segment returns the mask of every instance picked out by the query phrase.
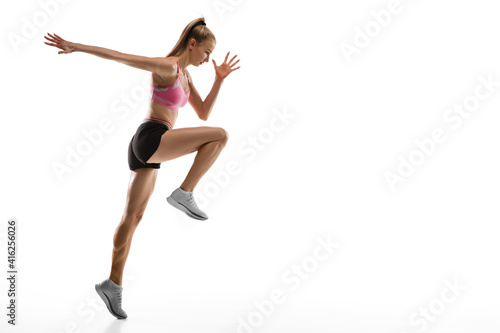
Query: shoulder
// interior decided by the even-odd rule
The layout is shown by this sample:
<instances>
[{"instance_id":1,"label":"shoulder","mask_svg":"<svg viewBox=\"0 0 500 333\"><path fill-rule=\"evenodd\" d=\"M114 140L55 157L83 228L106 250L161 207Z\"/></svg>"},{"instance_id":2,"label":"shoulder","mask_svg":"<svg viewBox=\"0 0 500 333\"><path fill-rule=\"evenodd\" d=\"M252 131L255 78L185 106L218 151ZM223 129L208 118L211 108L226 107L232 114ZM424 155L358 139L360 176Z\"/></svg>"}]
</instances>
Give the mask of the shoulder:
<instances>
[{"instance_id":1,"label":"shoulder","mask_svg":"<svg viewBox=\"0 0 500 333\"><path fill-rule=\"evenodd\" d=\"M153 73L153 77L159 82L175 80L175 79L177 75L177 66L175 58L160 57L156 59L163 63L162 64L163 73L161 75L157 73Z\"/></svg>"},{"instance_id":2,"label":"shoulder","mask_svg":"<svg viewBox=\"0 0 500 333\"><path fill-rule=\"evenodd\" d=\"M171 74L176 75L177 73L177 63L175 59L173 58L162 57L161 60L161 61L165 63L166 67L169 69L169 73L167 74Z\"/></svg>"},{"instance_id":3,"label":"shoulder","mask_svg":"<svg viewBox=\"0 0 500 333\"><path fill-rule=\"evenodd\" d=\"M163 59L172 66L173 69L176 69L176 59L171 57L164 57L161 59Z\"/></svg>"}]
</instances>

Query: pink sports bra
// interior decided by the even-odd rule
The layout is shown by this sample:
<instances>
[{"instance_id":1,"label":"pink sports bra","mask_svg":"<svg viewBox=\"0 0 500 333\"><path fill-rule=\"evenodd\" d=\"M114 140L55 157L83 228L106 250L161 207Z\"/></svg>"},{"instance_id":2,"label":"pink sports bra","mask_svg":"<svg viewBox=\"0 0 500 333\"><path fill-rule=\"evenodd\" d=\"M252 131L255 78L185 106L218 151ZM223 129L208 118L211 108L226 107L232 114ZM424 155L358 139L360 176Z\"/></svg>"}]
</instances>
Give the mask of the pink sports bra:
<instances>
[{"instance_id":1,"label":"pink sports bra","mask_svg":"<svg viewBox=\"0 0 500 333\"><path fill-rule=\"evenodd\" d=\"M176 111L181 107L185 106L189 99L190 93L190 86L187 93L185 92L180 80L180 75L179 64L176 58L177 66L177 78L175 82L168 86L159 86L151 85L151 90L152 96L151 100L157 103L167 107ZM188 80L189 85L189 78L190 77L186 76Z\"/></svg>"}]
</instances>

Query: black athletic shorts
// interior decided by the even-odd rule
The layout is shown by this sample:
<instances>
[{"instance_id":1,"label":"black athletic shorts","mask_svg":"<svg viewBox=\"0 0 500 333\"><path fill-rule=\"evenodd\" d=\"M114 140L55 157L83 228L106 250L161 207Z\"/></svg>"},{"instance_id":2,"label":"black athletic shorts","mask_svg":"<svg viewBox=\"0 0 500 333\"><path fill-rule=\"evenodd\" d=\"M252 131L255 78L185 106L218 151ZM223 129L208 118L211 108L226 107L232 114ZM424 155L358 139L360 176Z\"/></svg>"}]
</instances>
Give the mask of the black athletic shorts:
<instances>
[{"instance_id":1,"label":"black athletic shorts","mask_svg":"<svg viewBox=\"0 0 500 333\"><path fill-rule=\"evenodd\" d=\"M141 168L152 168L159 169L161 163L145 163L156 151L160 144L161 137L167 130L171 129L168 123L160 120L156 120L149 118L143 121L130 141L128 151L128 161L130 170L133 170Z\"/></svg>"}]
</instances>

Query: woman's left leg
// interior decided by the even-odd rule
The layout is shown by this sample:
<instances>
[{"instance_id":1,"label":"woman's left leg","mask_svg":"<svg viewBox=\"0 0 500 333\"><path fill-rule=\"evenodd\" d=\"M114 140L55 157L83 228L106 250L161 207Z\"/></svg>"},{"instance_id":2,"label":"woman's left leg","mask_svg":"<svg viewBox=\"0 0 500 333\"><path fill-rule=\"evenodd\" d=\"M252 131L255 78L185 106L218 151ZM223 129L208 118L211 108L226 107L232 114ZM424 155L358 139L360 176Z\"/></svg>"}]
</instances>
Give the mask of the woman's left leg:
<instances>
[{"instance_id":1,"label":"woman's left leg","mask_svg":"<svg viewBox=\"0 0 500 333\"><path fill-rule=\"evenodd\" d=\"M113 239L112 263L111 268L110 277L102 282L95 285L95 289L105 304L112 315L119 319L127 318L127 314L122 308L121 302L122 286L122 277L125 264L127 258L131 247L132 237L143 215L150 197L153 192L158 170L151 168L141 168L131 172L131 174L125 208L120 223L116 229Z\"/></svg>"},{"instance_id":2,"label":"woman's left leg","mask_svg":"<svg viewBox=\"0 0 500 333\"><path fill-rule=\"evenodd\" d=\"M121 220L115 231L113 239L113 245L111 272L109 278L119 285L122 285L122 280L124 268L131 246L133 236L138 225L142 218L147 206L148 201L154 190L156 179L157 179L158 169L146 168L141 168L131 172L125 207Z\"/></svg>"}]
</instances>

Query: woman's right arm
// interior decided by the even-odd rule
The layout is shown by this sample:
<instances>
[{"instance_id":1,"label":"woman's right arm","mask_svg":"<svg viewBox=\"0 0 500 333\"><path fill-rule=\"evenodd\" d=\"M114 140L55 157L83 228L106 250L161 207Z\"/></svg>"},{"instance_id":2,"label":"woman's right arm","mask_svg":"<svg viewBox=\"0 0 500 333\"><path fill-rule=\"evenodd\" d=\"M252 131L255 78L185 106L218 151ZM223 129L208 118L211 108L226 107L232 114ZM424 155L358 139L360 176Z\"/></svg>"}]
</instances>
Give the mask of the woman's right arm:
<instances>
[{"instance_id":1,"label":"woman's right arm","mask_svg":"<svg viewBox=\"0 0 500 333\"><path fill-rule=\"evenodd\" d=\"M132 67L156 73L162 76L176 75L174 67L170 61L163 57L147 57L128 54L105 48L70 42L63 39L55 34L54 35L48 34L51 38L45 37L45 38L53 43L44 43L48 45L58 47L64 51L59 51L59 54L78 52L82 52L94 55L102 58L119 62Z\"/></svg>"}]
</instances>

